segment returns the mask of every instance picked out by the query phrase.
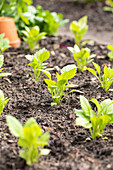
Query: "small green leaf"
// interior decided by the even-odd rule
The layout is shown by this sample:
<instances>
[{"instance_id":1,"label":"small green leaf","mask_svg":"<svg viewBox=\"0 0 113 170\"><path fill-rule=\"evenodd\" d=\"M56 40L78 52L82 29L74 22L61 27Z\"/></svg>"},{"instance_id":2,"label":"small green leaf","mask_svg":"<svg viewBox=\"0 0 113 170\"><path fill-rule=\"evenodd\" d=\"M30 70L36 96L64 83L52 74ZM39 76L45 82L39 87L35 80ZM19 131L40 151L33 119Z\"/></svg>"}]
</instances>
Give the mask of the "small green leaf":
<instances>
[{"instance_id":1,"label":"small green leaf","mask_svg":"<svg viewBox=\"0 0 113 170\"><path fill-rule=\"evenodd\" d=\"M7 116L6 117L7 123L10 131L14 136L18 137L22 137L23 133L22 132L23 128L21 124L17 119L10 115L9 115Z\"/></svg>"},{"instance_id":2,"label":"small green leaf","mask_svg":"<svg viewBox=\"0 0 113 170\"><path fill-rule=\"evenodd\" d=\"M111 45L107 45L107 47L109 50L113 50L113 46Z\"/></svg>"},{"instance_id":3,"label":"small green leaf","mask_svg":"<svg viewBox=\"0 0 113 170\"><path fill-rule=\"evenodd\" d=\"M44 79L45 83L49 86L56 86L56 82L52 80L48 79Z\"/></svg>"},{"instance_id":4,"label":"small green leaf","mask_svg":"<svg viewBox=\"0 0 113 170\"><path fill-rule=\"evenodd\" d=\"M41 155L48 155L50 152L50 150L48 149L41 149L40 154Z\"/></svg>"},{"instance_id":5,"label":"small green leaf","mask_svg":"<svg viewBox=\"0 0 113 170\"><path fill-rule=\"evenodd\" d=\"M89 121L87 119L83 118L76 118L76 125L83 126L84 128L88 128L88 129L92 127L91 123L89 123Z\"/></svg>"},{"instance_id":6,"label":"small green leaf","mask_svg":"<svg viewBox=\"0 0 113 170\"><path fill-rule=\"evenodd\" d=\"M4 60L4 56L2 55L0 55L0 69L2 67Z\"/></svg>"},{"instance_id":7,"label":"small green leaf","mask_svg":"<svg viewBox=\"0 0 113 170\"><path fill-rule=\"evenodd\" d=\"M80 96L80 100L81 106L83 110L86 115L90 115L91 107L88 101L84 96Z\"/></svg>"},{"instance_id":8,"label":"small green leaf","mask_svg":"<svg viewBox=\"0 0 113 170\"><path fill-rule=\"evenodd\" d=\"M87 70L97 77L97 74L95 70L91 68L86 68Z\"/></svg>"},{"instance_id":9,"label":"small green leaf","mask_svg":"<svg viewBox=\"0 0 113 170\"><path fill-rule=\"evenodd\" d=\"M50 75L49 71L40 69L38 70L40 71L47 75L48 78L51 79L51 73Z\"/></svg>"},{"instance_id":10,"label":"small green leaf","mask_svg":"<svg viewBox=\"0 0 113 170\"><path fill-rule=\"evenodd\" d=\"M100 73L101 69L100 71L100 66L97 64L93 62L93 64L97 71L100 77Z\"/></svg>"},{"instance_id":11,"label":"small green leaf","mask_svg":"<svg viewBox=\"0 0 113 170\"><path fill-rule=\"evenodd\" d=\"M101 107L99 103L96 99L92 98L90 101L95 104L98 110L98 113L100 113L101 109Z\"/></svg>"}]
</instances>

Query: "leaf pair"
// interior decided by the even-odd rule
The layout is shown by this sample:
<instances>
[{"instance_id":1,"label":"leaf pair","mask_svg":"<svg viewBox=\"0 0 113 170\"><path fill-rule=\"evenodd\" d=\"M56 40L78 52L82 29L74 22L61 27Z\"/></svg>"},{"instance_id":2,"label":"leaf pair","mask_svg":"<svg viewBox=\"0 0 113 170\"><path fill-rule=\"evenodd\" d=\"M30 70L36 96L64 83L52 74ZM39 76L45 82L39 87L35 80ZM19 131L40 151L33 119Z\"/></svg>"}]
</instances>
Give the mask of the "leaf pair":
<instances>
[{"instance_id":1,"label":"leaf pair","mask_svg":"<svg viewBox=\"0 0 113 170\"><path fill-rule=\"evenodd\" d=\"M70 47L67 48L73 53L73 57L74 59L77 63L77 67L79 72L84 72L82 71L86 70L86 65L91 62L92 62L94 57L95 57L95 54L90 55L90 49L86 48L82 48L80 51L80 48L76 45L74 45L74 48Z\"/></svg>"},{"instance_id":2,"label":"leaf pair","mask_svg":"<svg viewBox=\"0 0 113 170\"><path fill-rule=\"evenodd\" d=\"M97 113L93 110L92 110L91 106L88 101L84 96L80 96L81 110L74 109L75 112L77 117L76 120L76 125L79 125L84 127L85 128L89 129L91 134L92 139L95 139L97 137L101 137L104 129L107 124L109 123L113 123L113 101L109 99L107 99L103 101L99 104L97 100L93 98L92 97L91 102L95 104L97 108Z\"/></svg>"},{"instance_id":3,"label":"leaf pair","mask_svg":"<svg viewBox=\"0 0 113 170\"><path fill-rule=\"evenodd\" d=\"M19 138L18 143L18 145L22 147L24 149L19 151L19 154L21 158L25 159L27 164L30 165L35 162L39 162L38 161L40 157L40 156L49 154L50 150L48 149L44 149L44 146L47 145L48 145L49 135L49 133L48 132L44 133L40 126L39 126L36 121L32 116L22 127L21 123L14 117L9 115L7 116L6 117L7 123L10 131L14 136Z\"/></svg>"}]
</instances>

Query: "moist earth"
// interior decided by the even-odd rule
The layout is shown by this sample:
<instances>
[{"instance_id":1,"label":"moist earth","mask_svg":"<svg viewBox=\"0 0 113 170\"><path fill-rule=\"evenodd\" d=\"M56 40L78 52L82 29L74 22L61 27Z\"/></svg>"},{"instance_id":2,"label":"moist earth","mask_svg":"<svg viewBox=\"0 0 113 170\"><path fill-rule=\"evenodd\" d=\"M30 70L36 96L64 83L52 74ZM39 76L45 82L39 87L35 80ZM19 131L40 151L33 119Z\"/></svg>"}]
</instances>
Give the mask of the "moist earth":
<instances>
[{"instance_id":1,"label":"moist earth","mask_svg":"<svg viewBox=\"0 0 113 170\"><path fill-rule=\"evenodd\" d=\"M113 125L111 124L107 125L103 133L103 137L107 137L108 139L99 138L91 141L85 139L91 136L90 135L89 131L80 126L76 126L75 123L76 116L74 112L74 108L80 109L80 93L74 93L70 94L57 106L51 107L52 98L48 91L47 87L43 79L45 76L41 77L39 82L34 81L30 74L33 70L28 66L28 62L24 55L28 54L33 54L26 48L26 44L22 42L21 47L17 49L9 49L4 52L5 61L4 62L4 72L10 72L12 76L5 77L0 79L0 89L3 90L5 97L11 98L0 117L0 170L46 170L71 170L113 170ZM45 146L51 150L49 155L40 157L39 163L36 163L30 166L27 166L24 160L19 157L19 152L20 148L17 144L18 139L12 136L9 131L6 122L5 115L14 115L23 125L30 117L34 117L38 123L42 128L44 132L49 130L50 134L49 146ZM51 71L53 78L57 70L58 73L62 67L70 64L77 64L73 59L72 55L67 48L67 46L74 47L74 38L68 35L61 35L57 37L50 36L45 39L40 41L40 48L46 48L52 54L48 60L48 67L52 67L55 69ZM89 100L92 98L96 98L100 102L108 98L113 99L113 93L111 92L106 93L102 88L97 88L100 84L90 72L84 71L82 74L77 72L75 77L68 82L78 85L75 88L82 91L84 96ZM44 8L52 11L61 12L61 2L66 16L68 9L68 3L75 7L75 11L77 15L76 20L83 15L81 8L83 7L88 10L86 14L91 15L89 13L90 8L96 11L101 10L103 3L81 4L70 1L56 0L57 5L49 6L50 3L54 3L54 0L44 4ZM108 51L105 44L101 43L94 43L94 45L88 45L92 54L97 54L93 61L101 66L102 73L105 64L108 66L113 67L113 63L109 61L107 55ZM112 30L110 18L108 28ZM91 62L87 67L94 68ZM44 1L39 1L37 3L43 5ZM111 13L107 13L108 16L112 18ZM64 8L63 4L67 4L67 8ZM95 30L99 27L96 24ZM81 11L81 13L76 11L77 9ZM95 109L94 104L91 108ZM70 17L71 18L74 14L72 13ZM104 19L106 16L103 16L103 21ZM97 15L98 12L94 14Z\"/></svg>"}]
</instances>

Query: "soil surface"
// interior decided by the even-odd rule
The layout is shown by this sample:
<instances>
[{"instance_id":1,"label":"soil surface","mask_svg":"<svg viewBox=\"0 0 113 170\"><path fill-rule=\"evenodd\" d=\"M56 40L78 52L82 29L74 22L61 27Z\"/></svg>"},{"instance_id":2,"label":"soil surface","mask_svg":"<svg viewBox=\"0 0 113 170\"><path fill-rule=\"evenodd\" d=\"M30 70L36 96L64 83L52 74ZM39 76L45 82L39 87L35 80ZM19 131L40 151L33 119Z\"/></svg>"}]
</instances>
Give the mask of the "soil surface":
<instances>
[{"instance_id":1,"label":"soil surface","mask_svg":"<svg viewBox=\"0 0 113 170\"><path fill-rule=\"evenodd\" d=\"M47 87L43 79L45 76L42 77L39 82L36 82L31 78L29 73L32 73L32 69L27 65L29 63L25 57L26 54L32 54L29 50L22 48L26 46L26 44L22 42L22 47L17 49L9 49L4 52L5 59L4 64L4 72L10 72L12 75L5 78L0 78L0 87L3 91L5 96L10 98L10 100L6 106L0 118L0 170L48 170L113 170L113 125L111 124L107 125L103 133L103 137L108 137L107 141L102 138L96 139L92 141L87 141L86 138L91 136L90 135L89 131L81 127L75 125L75 121L76 117L74 112L74 108L80 109L80 94L78 93L69 94L58 106L51 107L52 98L48 91ZM5 115L13 115L23 124L31 117L35 118L44 131L50 131L50 136L49 145L47 146L51 151L48 156L42 156L39 161L31 166L27 166L24 160L19 157L19 152L20 148L17 144L18 139L11 135L6 124L6 120ZM57 70L59 72L62 67L71 64L76 63L73 59L72 55L66 47L69 46L74 46L74 40L71 36L61 36L56 37L52 36L40 41L40 49L44 47L50 51L51 55L48 61L48 67L52 67L55 69L51 72L54 76ZM108 98L113 99L113 92L106 93L102 88L97 88L100 84L90 72L85 71L82 73L77 73L75 77L68 81L77 85L76 89L82 91L84 96L89 100L92 98L96 98L100 102ZM75 5L75 13L78 14L75 19L79 19L83 15L82 6L88 13L90 10L101 11L103 4L99 3L89 4L80 6L80 4L70 1L56 0L57 4L55 10L54 1L48 1L44 7L52 11L61 12L61 3L67 4L67 12L70 3L72 7ZM105 65L113 67L113 63L108 60L107 55L108 51L105 45L96 42L93 46L89 45L88 46L91 50L91 52L96 54L94 61L100 65L102 70ZM111 13L106 13L103 19L108 16L112 17ZM93 66L90 62L87 67L93 68ZM37 0L39 3L43 5L44 1ZM94 20L90 24L90 28L93 27L92 23L96 20L92 17ZM111 22L108 28L108 29L112 29ZM49 2L53 3L53 5L49 7ZM62 4L62 9L63 7L65 12L66 10ZM97 19L99 15L97 11ZM81 13L76 11L78 9ZM70 15L74 16L74 13ZM98 24L95 30L98 28Z\"/></svg>"},{"instance_id":2,"label":"soil surface","mask_svg":"<svg viewBox=\"0 0 113 170\"><path fill-rule=\"evenodd\" d=\"M104 137L108 137L108 140L101 139L97 139L93 141L86 141L86 138L90 136L89 131L81 127L75 125L75 114L73 110L75 108L80 108L80 94L78 93L69 94L58 106L51 107L52 100L51 96L48 92L46 84L44 82L42 77L39 82L36 82L30 77L29 72L32 72L32 69L28 66L28 62L25 57L26 54L30 54L29 50L25 50L21 48L17 49L9 49L4 53L5 57L4 67L5 67L4 71L10 72L12 75L7 78L0 79L0 87L4 92L5 96L11 98L0 117L0 139L1 137L0 144L0 169L6 170L15 169L21 170L25 169L28 170L47 169L49 170L66 169L66 170L71 169L75 170L76 169L82 170L89 169L112 169L113 165L113 125L108 125L105 129L103 135ZM39 162L29 167L26 165L24 160L19 157L18 152L20 148L17 144L17 138L13 137L10 133L6 124L5 115L10 115L10 114L16 117L23 125L29 117L34 117L45 132L49 130L50 134L49 146L47 146L51 151L49 155L44 157L41 157ZM59 70L64 66L68 64L75 63L72 56L66 47L67 46L73 46L74 44L73 39L69 39L65 37L49 37L45 40L41 40L40 44L41 44L40 48L45 47L51 52L51 56L48 60L48 67L54 67L52 74ZM92 74L87 71L82 72L84 73L77 73L75 77L69 81L69 82L77 85L76 89L80 90L84 92L84 96L89 100L93 97L100 101L109 98L113 99L113 93L107 93L101 88L97 89L99 82L94 78ZM97 57L93 60L97 63L103 68L105 64L111 66L113 65L111 62L109 62L106 56L108 51L104 45L99 45L95 44L94 46L89 46L92 51L92 53L96 53ZM93 67L92 64L88 64L89 67Z\"/></svg>"},{"instance_id":3,"label":"soil surface","mask_svg":"<svg viewBox=\"0 0 113 170\"><path fill-rule=\"evenodd\" d=\"M70 32L69 27L70 23L74 20L78 20L81 17L85 15L89 16L88 17L88 21L89 29L86 35L85 34L85 39L92 39L97 42L105 44L112 43L113 43L113 16L112 12L107 12L103 10L103 7L107 5L103 2L85 3L81 3L80 4L81 0L78 0L78 2L74 2L74 0L48 0L48 2L46 4L44 0L35 0L34 4L37 5L39 4L40 5L45 9L43 10L48 10L58 12L63 14L65 19L69 19L69 23L64 27L61 27L59 30L61 35L67 35L73 37L73 34ZM85 2L85 0L82 0L82 2Z\"/></svg>"}]
</instances>

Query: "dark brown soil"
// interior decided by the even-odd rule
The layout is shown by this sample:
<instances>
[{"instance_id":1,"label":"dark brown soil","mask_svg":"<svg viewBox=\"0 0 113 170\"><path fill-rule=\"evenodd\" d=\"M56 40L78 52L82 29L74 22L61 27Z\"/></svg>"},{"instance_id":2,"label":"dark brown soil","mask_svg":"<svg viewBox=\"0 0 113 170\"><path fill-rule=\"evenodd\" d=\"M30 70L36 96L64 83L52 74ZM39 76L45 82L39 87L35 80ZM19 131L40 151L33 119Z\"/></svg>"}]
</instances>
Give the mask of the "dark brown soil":
<instances>
[{"instance_id":1,"label":"dark brown soil","mask_svg":"<svg viewBox=\"0 0 113 170\"><path fill-rule=\"evenodd\" d=\"M29 50L26 50L22 48L17 49L11 49L7 50L4 54L5 58L4 67L5 67L4 72L10 72L12 75L6 78L0 78L0 89L2 89L6 97L10 97L10 100L6 106L0 118L0 170L46 170L92 170L113 170L113 125L109 124L104 130L103 136L108 137L107 141L101 138L93 141L86 141L86 138L90 136L89 131L81 127L75 126L75 114L73 110L75 108L80 108L80 99L79 101L80 94L78 93L69 94L58 106L51 107L51 96L48 92L46 84L44 82L42 77L40 81L36 82L30 77L29 72L32 72L32 69L28 66L28 62L25 57L26 54L30 54ZM18 152L20 148L17 144L17 138L13 137L10 133L6 124L5 115L12 115L16 117L23 125L29 117L33 117L35 118L44 131L50 131L50 136L49 145L47 146L51 151L49 155L44 157L41 157L39 163L34 164L28 167L23 159L19 158ZM57 70L55 66L57 66L60 68L68 64L75 63L71 54L65 46L74 46L74 41L72 38L64 36L55 37L51 36L45 40L41 40L40 44L40 48L44 47L50 51L51 55L50 59L48 61L48 67L54 67L54 74ZM100 101L100 102L108 98L113 99L113 92L106 93L102 88L98 88L99 82L95 79L93 75L87 71L82 72L84 73L77 73L75 77L69 81L77 85L77 89L83 91L85 97L89 100L93 97ZM101 44L96 44L93 46L88 46L92 52L96 54L96 58L93 60L97 63L103 68L105 63L108 67L109 66L113 67L113 63L108 61L107 54L107 50L105 45ZM46 2L46 8L54 10L52 6L51 8ZM76 4L76 9L80 9L80 4ZM64 1L61 2L67 4L67 11L68 9L68 2ZM84 14L78 13L77 19L79 15L80 17ZM93 67L91 63L87 67ZM60 4L60 0L55 0L59 2L57 5ZM69 2L73 4L71 0ZM91 6L90 4L86 6ZM26 44L22 44L23 46ZM101 4L100 9L101 11Z\"/></svg>"},{"instance_id":2,"label":"dark brown soil","mask_svg":"<svg viewBox=\"0 0 113 170\"><path fill-rule=\"evenodd\" d=\"M29 77L29 72L32 72L31 68L27 65L28 63L25 57L25 54L29 54L29 50L24 50L20 48L19 50L10 49L5 52L5 62L4 64L5 70L13 74L7 78L0 79L0 87L4 92L5 96L9 97L10 99L2 114L0 118L0 129L1 133L0 150L1 157L0 164L0 169L57 169L108 169L112 168L113 164L112 156L113 154L113 129L112 131L113 125L108 125L104 131L103 136L107 136L108 140L101 139L88 142L86 139L90 135L88 131L84 128L75 126L75 114L73 110L75 108L80 108L79 95L81 94L75 93L71 94L67 96L59 106L50 107L50 104L52 100L49 94L46 86L42 78L40 82L36 82ZM17 118L24 124L27 119L31 117L34 117L42 128L46 131L50 131L50 139L48 148L52 149L49 155L45 157L41 157L39 163L35 164L30 167L26 166L25 161L18 157L18 152L19 148L17 145L17 139L10 134L6 124L5 115L8 115L9 113ZM68 50L65 45L69 46L73 46L74 44L73 40L68 39L61 37L48 37L47 40L41 40L41 48L45 47L51 52L51 56L48 62L51 67L57 66L61 68L66 65L74 62L72 56ZM93 97L101 101L107 98L113 99L113 94L111 93L106 94L103 89L96 89L99 84L88 71L84 71L83 73L79 73L69 82L78 85L77 89L83 91L85 96L89 100ZM97 45L89 47L97 54L97 56L94 61L103 67L104 63L111 66L112 64L106 58L107 51L105 45ZM92 67L92 64L89 64L89 67Z\"/></svg>"}]
</instances>

